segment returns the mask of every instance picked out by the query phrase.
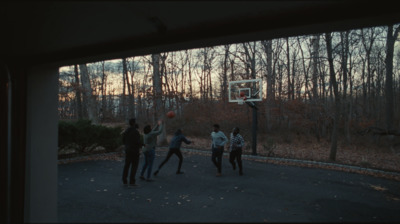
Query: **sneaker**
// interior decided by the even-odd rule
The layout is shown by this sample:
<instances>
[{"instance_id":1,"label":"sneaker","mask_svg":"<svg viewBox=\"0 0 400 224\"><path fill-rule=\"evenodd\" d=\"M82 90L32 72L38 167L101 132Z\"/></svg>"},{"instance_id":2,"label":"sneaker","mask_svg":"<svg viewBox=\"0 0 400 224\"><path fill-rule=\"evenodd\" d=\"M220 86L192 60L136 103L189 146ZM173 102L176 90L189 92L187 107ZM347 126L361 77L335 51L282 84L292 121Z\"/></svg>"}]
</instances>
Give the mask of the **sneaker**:
<instances>
[{"instance_id":1,"label":"sneaker","mask_svg":"<svg viewBox=\"0 0 400 224\"><path fill-rule=\"evenodd\" d=\"M184 172L178 171L177 170L176 174L184 174Z\"/></svg>"},{"instance_id":2,"label":"sneaker","mask_svg":"<svg viewBox=\"0 0 400 224\"><path fill-rule=\"evenodd\" d=\"M146 180L144 176L142 176L138 177L142 180Z\"/></svg>"},{"instance_id":3,"label":"sneaker","mask_svg":"<svg viewBox=\"0 0 400 224\"><path fill-rule=\"evenodd\" d=\"M158 170L153 173L154 177L155 175L156 177L159 172L159 170Z\"/></svg>"},{"instance_id":4,"label":"sneaker","mask_svg":"<svg viewBox=\"0 0 400 224\"><path fill-rule=\"evenodd\" d=\"M221 173L217 173L216 176L219 177L223 175Z\"/></svg>"},{"instance_id":5,"label":"sneaker","mask_svg":"<svg viewBox=\"0 0 400 224\"><path fill-rule=\"evenodd\" d=\"M154 180L149 178L150 179L146 179L147 182L154 182Z\"/></svg>"}]
</instances>

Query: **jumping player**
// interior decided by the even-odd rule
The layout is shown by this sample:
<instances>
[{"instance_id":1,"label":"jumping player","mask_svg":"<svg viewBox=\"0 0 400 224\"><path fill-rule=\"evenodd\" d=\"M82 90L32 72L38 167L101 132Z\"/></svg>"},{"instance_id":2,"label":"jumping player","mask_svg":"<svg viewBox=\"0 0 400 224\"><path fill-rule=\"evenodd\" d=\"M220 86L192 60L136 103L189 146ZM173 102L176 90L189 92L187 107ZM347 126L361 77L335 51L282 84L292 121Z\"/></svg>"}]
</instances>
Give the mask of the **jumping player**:
<instances>
[{"instance_id":1,"label":"jumping player","mask_svg":"<svg viewBox=\"0 0 400 224\"><path fill-rule=\"evenodd\" d=\"M152 130L150 125L146 125L144 128L144 145L143 152L145 160L145 162L142 168L141 173L140 179L145 180L149 182L152 182L151 175L152 168L155 157L155 150L157 138L157 136L161 134L162 132L163 125L162 124L162 120L159 120L158 123L154 129L153 128ZM144 176L146 169L147 171L147 180Z\"/></svg>"},{"instance_id":2,"label":"jumping player","mask_svg":"<svg viewBox=\"0 0 400 224\"><path fill-rule=\"evenodd\" d=\"M181 172L181 168L183 160L183 157L180 149L182 141L183 142L187 143L185 144L189 144L193 143L193 142L189 140L182 134L182 130L180 129L178 129L175 133L174 137L173 137L169 146L169 150L167 155L164 161L159 165L158 169L154 172L154 176L156 176L159 172L163 165L165 165L173 154L175 154L178 156L179 160L178 168L176 174L183 174L183 172Z\"/></svg>"}]
</instances>

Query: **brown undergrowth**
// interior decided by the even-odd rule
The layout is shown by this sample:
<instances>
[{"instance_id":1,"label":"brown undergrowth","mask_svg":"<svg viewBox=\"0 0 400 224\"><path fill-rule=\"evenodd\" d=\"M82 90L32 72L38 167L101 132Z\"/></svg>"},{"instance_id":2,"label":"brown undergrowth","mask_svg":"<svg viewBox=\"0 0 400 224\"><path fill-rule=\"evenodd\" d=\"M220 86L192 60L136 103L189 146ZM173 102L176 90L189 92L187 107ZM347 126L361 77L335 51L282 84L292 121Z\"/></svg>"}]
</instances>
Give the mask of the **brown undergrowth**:
<instances>
[{"instance_id":1,"label":"brown undergrowth","mask_svg":"<svg viewBox=\"0 0 400 224\"><path fill-rule=\"evenodd\" d=\"M389 171L400 172L400 155L373 145L365 146L359 147L361 146L339 144L337 150L335 163ZM325 141L315 142L296 140L290 143L280 142L268 143L267 139L261 139L257 145L257 155L270 157L273 158L283 158L304 160L322 162L333 162L329 160L330 148L331 147L330 142ZM210 150L210 139L192 137L187 136L196 143L191 146L187 146L197 149ZM250 155L253 153L250 142L247 142L243 153Z\"/></svg>"}]
</instances>

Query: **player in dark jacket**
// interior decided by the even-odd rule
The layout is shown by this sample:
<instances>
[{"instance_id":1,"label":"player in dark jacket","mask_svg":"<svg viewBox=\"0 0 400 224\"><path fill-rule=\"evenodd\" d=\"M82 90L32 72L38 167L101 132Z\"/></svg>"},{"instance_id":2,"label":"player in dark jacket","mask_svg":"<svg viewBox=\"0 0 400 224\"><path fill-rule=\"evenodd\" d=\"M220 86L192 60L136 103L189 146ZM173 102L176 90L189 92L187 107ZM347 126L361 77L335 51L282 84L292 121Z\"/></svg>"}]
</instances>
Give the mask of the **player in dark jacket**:
<instances>
[{"instance_id":1,"label":"player in dark jacket","mask_svg":"<svg viewBox=\"0 0 400 224\"><path fill-rule=\"evenodd\" d=\"M125 164L123 169L122 180L124 185L128 184L128 179L129 167L130 171L129 184L131 186L137 186L136 183L135 176L138 168L140 155L140 149L143 145L140 134L138 130L138 126L133 118L129 120L130 127L126 129L123 133L123 142L125 146Z\"/></svg>"},{"instance_id":2,"label":"player in dark jacket","mask_svg":"<svg viewBox=\"0 0 400 224\"><path fill-rule=\"evenodd\" d=\"M185 144L190 144L194 142L188 140L182 133L182 129L178 129L175 134L171 141L169 146L169 150L167 155L165 159L159 166L157 170L157 171L154 172L155 177L156 176L162 167L170 158L173 154L176 154L177 155L179 159L179 163L178 168L176 174L183 174L183 172L181 172L181 168L183 160L183 157L180 149L182 141L183 142L187 143Z\"/></svg>"}]
</instances>

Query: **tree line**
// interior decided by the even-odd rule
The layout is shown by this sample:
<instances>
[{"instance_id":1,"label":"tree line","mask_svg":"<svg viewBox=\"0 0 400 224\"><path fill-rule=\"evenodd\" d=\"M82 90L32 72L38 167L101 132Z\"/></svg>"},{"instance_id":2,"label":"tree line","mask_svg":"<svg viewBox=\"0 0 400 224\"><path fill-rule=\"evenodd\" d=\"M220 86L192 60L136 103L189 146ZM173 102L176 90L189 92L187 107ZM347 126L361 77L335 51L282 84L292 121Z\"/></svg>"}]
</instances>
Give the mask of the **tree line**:
<instances>
[{"instance_id":1,"label":"tree line","mask_svg":"<svg viewBox=\"0 0 400 224\"><path fill-rule=\"evenodd\" d=\"M297 130L306 129L318 138L329 137L332 142L330 159L335 160L337 138L340 133L346 143L350 143L355 132L371 126L393 133L400 128L400 75L400 51L398 45L399 24L386 26L374 27L344 31L233 44L172 52L162 52L158 54L130 57L92 63L67 66L60 68L59 89L59 115L61 119L74 119L89 118L93 123L123 121L133 117L143 120L154 121L171 109L177 112L178 117L192 118L200 115L187 112L197 108L214 111L217 107L225 117L237 110L245 111L248 117L260 117L256 119L258 133L268 133L283 129ZM228 81L258 78L263 79L264 100L258 103L258 111L250 110L228 102Z\"/></svg>"}]
</instances>

